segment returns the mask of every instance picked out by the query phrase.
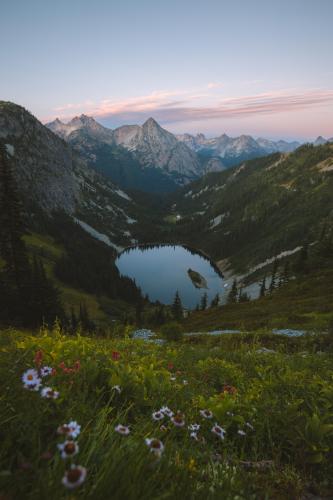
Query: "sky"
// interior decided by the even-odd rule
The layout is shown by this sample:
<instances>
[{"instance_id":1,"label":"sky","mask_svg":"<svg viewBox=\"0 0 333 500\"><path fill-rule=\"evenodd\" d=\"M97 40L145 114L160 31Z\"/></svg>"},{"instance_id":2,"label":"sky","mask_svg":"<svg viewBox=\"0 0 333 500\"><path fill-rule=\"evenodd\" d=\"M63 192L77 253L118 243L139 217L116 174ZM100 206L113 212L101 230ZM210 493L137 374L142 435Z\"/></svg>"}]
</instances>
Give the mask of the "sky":
<instances>
[{"instance_id":1,"label":"sky","mask_svg":"<svg viewBox=\"0 0 333 500\"><path fill-rule=\"evenodd\" d=\"M0 0L0 99L23 105L44 123L58 117L64 121L82 113L95 117L99 122L111 128L125 124L142 123L151 116L173 133L204 133L208 136L248 134L270 138L311 140L319 135L333 137L333 0L52 0Z\"/></svg>"}]
</instances>

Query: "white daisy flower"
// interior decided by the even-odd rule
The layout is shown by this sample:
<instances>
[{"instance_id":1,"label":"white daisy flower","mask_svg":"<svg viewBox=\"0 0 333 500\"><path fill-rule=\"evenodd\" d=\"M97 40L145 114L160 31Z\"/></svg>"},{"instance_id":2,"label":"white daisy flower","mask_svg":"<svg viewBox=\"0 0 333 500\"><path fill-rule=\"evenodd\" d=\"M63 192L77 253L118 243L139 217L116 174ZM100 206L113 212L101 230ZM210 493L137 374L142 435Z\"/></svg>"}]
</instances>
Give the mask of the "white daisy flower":
<instances>
[{"instance_id":1,"label":"white daisy flower","mask_svg":"<svg viewBox=\"0 0 333 500\"><path fill-rule=\"evenodd\" d=\"M51 387L44 387L41 391L41 396L45 398L52 399L57 399L59 395L59 393L58 391L54 391Z\"/></svg>"},{"instance_id":2,"label":"white daisy flower","mask_svg":"<svg viewBox=\"0 0 333 500\"><path fill-rule=\"evenodd\" d=\"M188 426L188 429L191 431L198 431L200 429L200 425L198 424L192 424Z\"/></svg>"},{"instance_id":3,"label":"white daisy flower","mask_svg":"<svg viewBox=\"0 0 333 500\"><path fill-rule=\"evenodd\" d=\"M153 412L152 415L153 420L158 421L163 420L164 416L164 414L160 411L155 411L157 412Z\"/></svg>"},{"instance_id":4,"label":"white daisy flower","mask_svg":"<svg viewBox=\"0 0 333 500\"><path fill-rule=\"evenodd\" d=\"M67 424L68 426L70 431L69 434L73 439L77 438L80 433L81 429L81 426L75 421L71 421Z\"/></svg>"},{"instance_id":5,"label":"white daisy flower","mask_svg":"<svg viewBox=\"0 0 333 500\"><path fill-rule=\"evenodd\" d=\"M130 431L129 427L119 424L115 427L115 431L122 435L129 435Z\"/></svg>"},{"instance_id":6,"label":"white daisy flower","mask_svg":"<svg viewBox=\"0 0 333 500\"><path fill-rule=\"evenodd\" d=\"M225 429L224 429L217 424L216 424L212 427L211 432L213 433L220 437L222 439L224 439L224 436L226 432Z\"/></svg>"},{"instance_id":7,"label":"white daisy flower","mask_svg":"<svg viewBox=\"0 0 333 500\"><path fill-rule=\"evenodd\" d=\"M213 413L209 410L205 409L206 410L200 410L200 414L203 418L210 419L213 417Z\"/></svg>"},{"instance_id":8,"label":"white daisy flower","mask_svg":"<svg viewBox=\"0 0 333 500\"><path fill-rule=\"evenodd\" d=\"M74 456L79 452L79 447L78 445L75 441L71 440L66 440L63 444L58 444L58 448L61 453L61 457L64 459L73 457Z\"/></svg>"},{"instance_id":9,"label":"white daisy flower","mask_svg":"<svg viewBox=\"0 0 333 500\"><path fill-rule=\"evenodd\" d=\"M41 387L41 382L39 382L33 385L31 384L24 384L23 388L31 391L39 391Z\"/></svg>"},{"instance_id":10,"label":"white daisy flower","mask_svg":"<svg viewBox=\"0 0 333 500\"><path fill-rule=\"evenodd\" d=\"M173 413L172 411L169 407L165 406L161 408L160 411L162 413L170 418L174 415L174 411Z\"/></svg>"},{"instance_id":11,"label":"white daisy flower","mask_svg":"<svg viewBox=\"0 0 333 500\"><path fill-rule=\"evenodd\" d=\"M29 386L30 385L35 386L41 383L41 379L39 377L38 372L34 369L27 369L22 376L22 380L25 386Z\"/></svg>"},{"instance_id":12,"label":"white daisy flower","mask_svg":"<svg viewBox=\"0 0 333 500\"><path fill-rule=\"evenodd\" d=\"M197 432L191 432L190 435L190 437L196 440L197 441L199 440Z\"/></svg>"},{"instance_id":13,"label":"white daisy flower","mask_svg":"<svg viewBox=\"0 0 333 500\"><path fill-rule=\"evenodd\" d=\"M87 473L87 469L85 467L74 465L72 465L70 469L66 471L64 476L62 479L62 483L66 488L73 489L79 486L85 481Z\"/></svg>"},{"instance_id":14,"label":"white daisy flower","mask_svg":"<svg viewBox=\"0 0 333 500\"><path fill-rule=\"evenodd\" d=\"M238 430L237 432L240 436L244 436L247 434L242 430Z\"/></svg>"},{"instance_id":15,"label":"white daisy flower","mask_svg":"<svg viewBox=\"0 0 333 500\"><path fill-rule=\"evenodd\" d=\"M175 416L171 418L172 423L177 427L183 427L185 426L185 422L184 417L180 414L176 414Z\"/></svg>"},{"instance_id":16,"label":"white daisy flower","mask_svg":"<svg viewBox=\"0 0 333 500\"><path fill-rule=\"evenodd\" d=\"M116 385L112 387L112 390L114 390L118 392L120 394L122 391L121 387L118 385Z\"/></svg>"},{"instance_id":17,"label":"white daisy flower","mask_svg":"<svg viewBox=\"0 0 333 500\"><path fill-rule=\"evenodd\" d=\"M254 430L254 428L251 423L247 422L246 423L245 425L252 430Z\"/></svg>"},{"instance_id":18,"label":"white daisy flower","mask_svg":"<svg viewBox=\"0 0 333 500\"><path fill-rule=\"evenodd\" d=\"M67 424L63 424L62 426L58 427L57 432L58 434L65 435L74 439L77 438L80 433L81 429L81 427L76 421L72 421Z\"/></svg>"},{"instance_id":19,"label":"white daisy flower","mask_svg":"<svg viewBox=\"0 0 333 500\"><path fill-rule=\"evenodd\" d=\"M45 377L51 375L52 371L52 368L48 366L45 366L41 368L40 373L41 377Z\"/></svg>"},{"instance_id":20,"label":"white daisy flower","mask_svg":"<svg viewBox=\"0 0 333 500\"><path fill-rule=\"evenodd\" d=\"M164 450L164 446L162 442L159 440L155 438L146 438L145 441L146 445L151 449L149 450L157 456L160 457Z\"/></svg>"}]
</instances>

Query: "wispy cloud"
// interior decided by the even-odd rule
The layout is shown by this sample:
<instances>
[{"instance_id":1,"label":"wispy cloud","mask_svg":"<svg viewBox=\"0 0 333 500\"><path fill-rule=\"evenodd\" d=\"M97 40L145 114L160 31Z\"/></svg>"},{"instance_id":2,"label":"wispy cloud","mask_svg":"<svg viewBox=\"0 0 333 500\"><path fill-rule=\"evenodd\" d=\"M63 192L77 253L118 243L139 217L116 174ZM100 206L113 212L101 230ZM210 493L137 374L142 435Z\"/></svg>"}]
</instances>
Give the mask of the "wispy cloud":
<instances>
[{"instance_id":1,"label":"wispy cloud","mask_svg":"<svg viewBox=\"0 0 333 500\"><path fill-rule=\"evenodd\" d=\"M148 95L116 101L109 99L96 103L89 101L79 104L67 104L54 110L64 117L70 117L79 112L83 112L101 119L107 120L113 123L139 123L152 116L164 124L213 120L225 118L229 119L287 112L290 113L316 106L328 105L333 103L333 90L316 89L302 90L294 89L268 92L236 97L223 97L221 92L215 92L218 87L213 83L209 83L204 90L184 91L157 91Z\"/></svg>"}]
</instances>

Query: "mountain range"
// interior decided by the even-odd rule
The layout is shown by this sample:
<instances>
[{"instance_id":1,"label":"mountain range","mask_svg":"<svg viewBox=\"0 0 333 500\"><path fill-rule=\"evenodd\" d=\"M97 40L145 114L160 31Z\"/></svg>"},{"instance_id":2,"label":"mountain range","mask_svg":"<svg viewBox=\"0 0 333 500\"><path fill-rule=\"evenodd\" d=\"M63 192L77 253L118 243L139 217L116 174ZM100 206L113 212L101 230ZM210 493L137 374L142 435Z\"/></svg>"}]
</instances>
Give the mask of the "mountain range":
<instances>
[{"instance_id":1,"label":"mountain range","mask_svg":"<svg viewBox=\"0 0 333 500\"><path fill-rule=\"evenodd\" d=\"M195 135L185 134L176 136L163 128L151 117L142 126L136 125L126 125L112 130L101 125L92 118L85 115L72 118L68 123L64 123L57 119L45 125L51 130L72 145L74 149L84 156L94 169L108 176L122 187L126 189L136 189L155 192L166 192L175 190L178 186L183 186L209 172L222 171L243 161L275 152L291 152L301 145L297 142L271 141L263 138L255 139L248 135L232 138L224 134L217 138L209 139L202 134Z\"/></svg>"}]
</instances>

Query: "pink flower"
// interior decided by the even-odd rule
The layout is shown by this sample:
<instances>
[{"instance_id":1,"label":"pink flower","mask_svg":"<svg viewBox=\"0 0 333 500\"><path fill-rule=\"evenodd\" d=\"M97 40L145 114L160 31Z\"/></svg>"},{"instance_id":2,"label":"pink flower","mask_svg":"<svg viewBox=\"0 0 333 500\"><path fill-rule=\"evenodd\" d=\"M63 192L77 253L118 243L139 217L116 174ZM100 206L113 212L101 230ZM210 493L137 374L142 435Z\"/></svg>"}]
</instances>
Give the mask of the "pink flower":
<instances>
[{"instance_id":1,"label":"pink flower","mask_svg":"<svg viewBox=\"0 0 333 500\"><path fill-rule=\"evenodd\" d=\"M116 361L120 359L120 353L117 351L112 351L112 358L115 362Z\"/></svg>"},{"instance_id":2,"label":"pink flower","mask_svg":"<svg viewBox=\"0 0 333 500\"><path fill-rule=\"evenodd\" d=\"M38 350L35 354L34 360L36 365L36 366L40 367L40 366L42 362L43 356L43 352L40 350Z\"/></svg>"}]
</instances>

